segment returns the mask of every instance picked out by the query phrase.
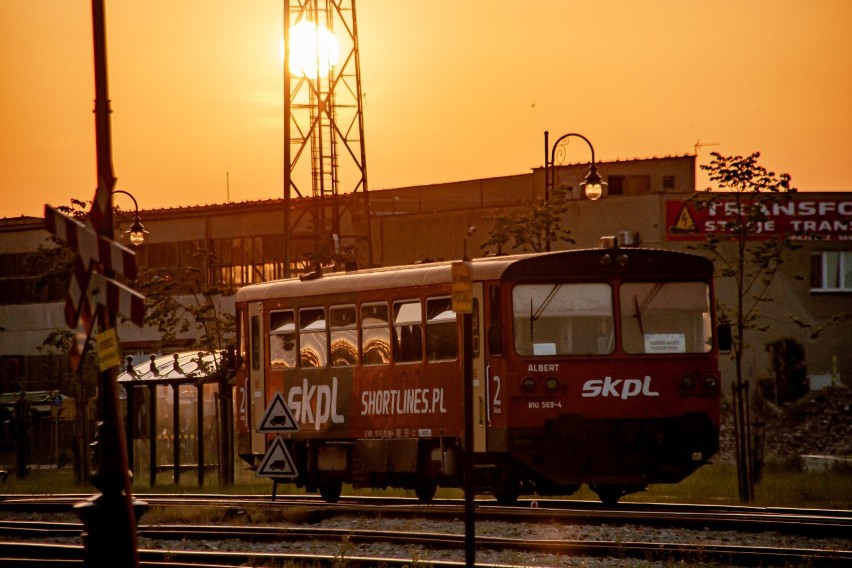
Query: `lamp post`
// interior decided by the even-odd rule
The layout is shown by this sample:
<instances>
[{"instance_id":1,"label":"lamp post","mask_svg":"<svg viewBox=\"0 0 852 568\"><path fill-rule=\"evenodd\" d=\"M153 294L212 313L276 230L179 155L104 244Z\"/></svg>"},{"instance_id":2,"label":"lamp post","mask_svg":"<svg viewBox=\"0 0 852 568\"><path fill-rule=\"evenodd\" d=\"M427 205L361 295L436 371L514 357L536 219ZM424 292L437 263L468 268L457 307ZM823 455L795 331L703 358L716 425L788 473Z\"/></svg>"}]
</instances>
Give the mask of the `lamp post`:
<instances>
[{"instance_id":1,"label":"lamp post","mask_svg":"<svg viewBox=\"0 0 852 568\"><path fill-rule=\"evenodd\" d=\"M138 204L134 196L128 192L123 190L113 190L111 195L120 194L127 195L133 201L135 209L134 218L130 228L125 232L129 237L130 242L135 246L143 244L147 234L150 233L144 227L141 222Z\"/></svg>"},{"instance_id":2,"label":"lamp post","mask_svg":"<svg viewBox=\"0 0 852 568\"><path fill-rule=\"evenodd\" d=\"M594 201L600 198L603 194L603 186L607 184L602 179L598 173L595 164L595 156L594 149L590 141L583 135L576 133L570 133L563 135L556 140L551 148L549 144L549 131L544 131L545 155L545 205L549 204L550 193L554 185L554 181L555 174L553 169L555 164L555 156L557 148L566 140L571 137L576 137L582 139L589 146L591 153L591 159L589 171L584 180L579 184L584 190L585 196L589 199ZM545 250L550 252L550 237L548 231L545 244Z\"/></svg>"},{"instance_id":3,"label":"lamp post","mask_svg":"<svg viewBox=\"0 0 852 568\"><path fill-rule=\"evenodd\" d=\"M563 141L571 137L577 137L586 142L590 149L591 153L591 159L589 171L584 180L580 185L584 189L586 197L591 200L598 200L603 194L603 186L608 185L602 179L598 173L595 163L595 154L594 149L590 141L583 135L576 133L569 133L562 136L550 147L548 142L549 132L544 131L545 149L545 203L548 203L550 190L554 187L554 176L555 154L557 149Z\"/></svg>"}]
</instances>

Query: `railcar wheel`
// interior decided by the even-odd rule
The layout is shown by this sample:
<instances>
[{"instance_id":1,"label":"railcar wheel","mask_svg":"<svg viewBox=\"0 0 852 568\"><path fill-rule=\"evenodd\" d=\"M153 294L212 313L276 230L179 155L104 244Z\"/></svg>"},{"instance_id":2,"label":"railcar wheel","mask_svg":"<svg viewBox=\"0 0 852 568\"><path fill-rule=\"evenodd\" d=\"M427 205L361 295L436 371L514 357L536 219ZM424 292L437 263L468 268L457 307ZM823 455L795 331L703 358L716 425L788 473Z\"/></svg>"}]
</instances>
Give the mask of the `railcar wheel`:
<instances>
[{"instance_id":1,"label":"railcar wheel","mask_svg":"<svg viewBox=\"0 0 852 568\"><path fill-rule=\"evenodd\" d=\"M342 490L342 481L337 479L322 479L319 484L319 492L322 499L328 503L338 503Z\"/></svg>"},{"instance_id":2,"label":"railcar wheel","mask_svg":"<svg viewBox=\"0 0 852 568\"><path fill-rule=\"evenodd\" d=\"M500 505L514 505L521 493L521 482L517 473L513 468L504 466L493 488L493 494Z\"/></svg>"},{"instance_id":3,"label":"railcar wheel","mask_svg":"<svg viewBox=\"0 0 852 568\"><path fill-rule=\"evenodd\" d=\"M426 503L431 502L435 495L437 488L437 483L431 478L429 479L421 479L416 482L414 489L416 495L421 503Z\"/></svg>"},{"instance_id":4,"label":"railcar wheel","mask_svg":"<svg viewBox=\"0 0 852 568\"><path fill-rule=\"evenodd\" d=\"M517 503L517 500L520 494L520 489L519 485L512 487L501 487L494 490L494 495L498 503L502 505L513 505Z\"/></svg>"},{"instance_id":5,"label":"railcar wheel","mask_svg":"<svg viewBox=\"0 0 852 568\"><path fill-rule=\"evenodd\" d=\"M608 505L616 505L622 496L626 494L624 487L617 485L593 485L589 488L597 494L603 504Z\"/></svg>"}]
</instances>

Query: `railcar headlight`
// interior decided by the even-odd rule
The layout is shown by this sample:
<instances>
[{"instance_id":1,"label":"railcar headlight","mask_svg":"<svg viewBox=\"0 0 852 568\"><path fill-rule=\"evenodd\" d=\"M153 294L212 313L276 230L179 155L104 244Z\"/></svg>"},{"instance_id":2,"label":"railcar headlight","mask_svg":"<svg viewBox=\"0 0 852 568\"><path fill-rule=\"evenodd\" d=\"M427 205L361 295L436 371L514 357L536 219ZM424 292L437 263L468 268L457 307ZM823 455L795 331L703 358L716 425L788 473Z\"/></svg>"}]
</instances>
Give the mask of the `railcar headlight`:
<instances>
[{"instance_id":1,"label":"railcar headlight","mask_svg":"<svg viewBox=\"0 0 852 568\"><path fill-rule=\"evenodd\" d=\"M718 382L716 377L712 375L708 375L704 377L704 384L705 388L711 390L716 388Z\"/></svg>"},{"instance_id":2,"label":"railcar headlight","mask_svg":"<svg viewBox=\"0 0 852 568\"><path fill-rule=\"evenodd\" d=\"M691 375L687 374L682 377L681 382L682 387L686 390L690 390L694 387L695 383L695 378Z\"/></svg>"},{"instance_id":3,"label":"railcar headlight","mask_svg":"<svg viewBox=\"0 0 852 568\"><path fill-rule=\"evenodd\" d=\"M548 391L556 391L559 386L559 380L555 377L550 377L546 379L545 385Z\"/></svg>"},{"instance_id":4,"label":"railcar headlight","mask_svg":"<svg viewBox=\"0 0 852 568\"><path fill-rule=\"evenodd\" d=\"M536 386L536 382L534 378L528 376L528 377L524 378L522 382L522 388L526 391L530 391L534 390Z\"/></svg>"}]
</instances>

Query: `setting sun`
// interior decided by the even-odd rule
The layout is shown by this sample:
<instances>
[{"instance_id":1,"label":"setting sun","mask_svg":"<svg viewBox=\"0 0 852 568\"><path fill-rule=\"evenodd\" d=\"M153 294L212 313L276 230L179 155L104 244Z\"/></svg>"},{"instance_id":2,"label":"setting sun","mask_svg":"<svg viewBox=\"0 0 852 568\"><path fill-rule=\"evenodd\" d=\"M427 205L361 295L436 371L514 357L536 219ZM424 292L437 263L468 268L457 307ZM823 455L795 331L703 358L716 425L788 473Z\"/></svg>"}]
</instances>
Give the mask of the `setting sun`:
<instances>
[{"instance_id":1,"label":"setting sun","mask_svg":"<svg viewBox=\"0 0 852 568\"><path fill-rule=\"evenodd\" d=\"M330 69L338 63L339 51L339 44L335 35L322 24L318 25L309 21L303 21L290 28L290 69L291 73L312 79L316 78L319 73L322 77L328 75ZM282 59L283 57L283 44L282 40Z\"/></svg>"}]
</instances>

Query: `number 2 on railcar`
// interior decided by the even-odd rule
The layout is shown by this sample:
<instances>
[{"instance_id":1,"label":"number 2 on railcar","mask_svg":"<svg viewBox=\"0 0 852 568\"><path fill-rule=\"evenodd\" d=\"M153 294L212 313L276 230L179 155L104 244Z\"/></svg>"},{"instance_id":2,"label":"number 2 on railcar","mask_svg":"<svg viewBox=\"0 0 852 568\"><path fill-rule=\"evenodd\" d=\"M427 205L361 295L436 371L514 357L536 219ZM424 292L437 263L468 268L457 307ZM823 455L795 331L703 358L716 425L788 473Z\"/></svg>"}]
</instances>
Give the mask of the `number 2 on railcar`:
<instances>
[{"instance_id":1,"label":"number 2 on railcar","mask_svg":"<svg viewBox=\"0 0 852 568\"><path fill-rule=\"evenodd\" d=\"M476 491L493 494L500 502L514 502L520 494L570 495L584 482L607 503L656 483L677 483L718 452L720 384L717 335L712 262L688 253L623 247L606 248L475 259L471 264L473 295L473 448ZM332 502L338 499L344 482L357 487L396 487L412 489L422 501L431 501L438 486L463 487L464 393L461 354L463 321L451 308L451 263L445 262L338 273L245 286L236 294L239 358L235 403L238 453L255 467L267 449L267 435L257 432L257 423L275 392L281 393L301 431L283 435L298 471L296 483Z\"/></svg>"}]
</instances>

